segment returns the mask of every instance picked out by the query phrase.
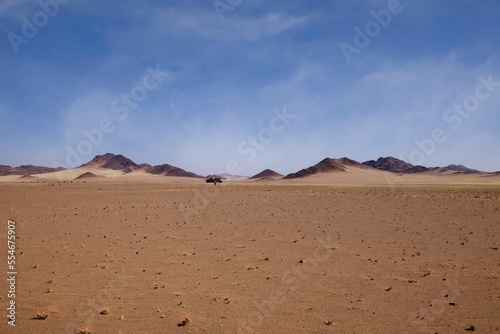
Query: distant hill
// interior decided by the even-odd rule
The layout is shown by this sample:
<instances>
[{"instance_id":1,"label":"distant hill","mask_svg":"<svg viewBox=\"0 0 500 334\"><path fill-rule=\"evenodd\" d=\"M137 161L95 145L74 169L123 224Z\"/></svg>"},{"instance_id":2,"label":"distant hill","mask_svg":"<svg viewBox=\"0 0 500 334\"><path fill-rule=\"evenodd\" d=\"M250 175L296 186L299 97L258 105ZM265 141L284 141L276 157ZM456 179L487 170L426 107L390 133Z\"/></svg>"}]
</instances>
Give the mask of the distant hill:
<instances>
[{"instance_id":1,"label":"distant hill","mask_svg":"<svg viewBox=\"0 0 500 334\"><path fill-rule=\"evenodd\" d=\"M151 166L146 166L142 168L147 172L152 174L170 176L187 177L191 177L202 178L202 176L200 176L194 173L186 171L183 169L167 164L161 164L163 165Z\"/></svg>"},{"instance_id":2,"label":"distant hill","mask_svg":"<svg viewBox=\"0 0 500 334\"><path fill-rule=\"evenodd\" d=\"M337 172L345 172L347 168L345 167L354 167L362 169L370 168L354 160L345 157L338 159L326 158L321 161L315 165L301 170L295 173L291 173L285 176L283 179L290 179L301 178L309 176L320 173Z\"/></svg>"},{"instance_id":3,"label":"distant hill","mask_svg":"<svg viewBox=\"0 0 500 334\"><path fill-rule=\"evenodd\" d=\"M423 166L417 165L415 166L413 166L403 171L403 173L409 174L414 173L421 173L428 172L429 170L429 168Z\"/></svg>"},{"instance_id":4,"label":"distant hill","mask_svg":"<svg viewBox=\"0 0 500 334\"><path fill-rule=\"evenodd\" d=\"M350 166L359 168L363 169L367 168L366 166L359 162L348 158L347 157L343 157L338 159L333 159L335 160L344 166Z\"/></svg>"},{"instance_id":5,"label":"distant hill","mask_svg":"<svg viewBox=\"0 0 500 334\"><path fill-rule=\"evenodd\" d=\"M138 164L126 157L120 154L116 155L111 153L105 153L107 154L95 156L91 161L79 167L97 167L115 170L120 170L125 173L129 173L138 170L143 170L148 173L158 175L185 177L195 177L199 178L203 177L196 174L174 166L167 164L152 166L148 163Z\"/></svg>"},{"instance_id":6,"label":"distant hill","mask_svg":"<svg viewBox=\"0 0 500 334\"><path fill-rule=\"evenodd\" d=\"M272 170L267 169L249 178L252 179L279 178L288 179L301 178L320 173L339 172L345 172L349 169L375 169L388 172L408 174L419 173L430 173L435 175L442 174L465 173L486 173L478 170L469 168L463 165L451 164L445 167L428 167L417 165L413 165L400 159L389 156L387 157L380 157L376 160L371 160L360 163L354 160L345 157L337 159L330 158L326 158L314 165L284 176ZM202 178L204 177L169 164L164 164L153 166L146 163L139 164L120 154L107 153L102 155L97 155L91 160L79 167L89 167L102 168L122 171L124 173L129 173L140 170L150 174L169 176ZM0 176L13 175L34 175L62 171L66 169L61 167L57 168L29 165L22 165L18 167L13 167L6 165L0 165ZM248 177L224 173L217 175L210 175L213 177L219 177L229 180L239 180L248 179ZM500 172L496 172L487 174L498 175Z\"/></svg>"},{"instance_id":7,"label":"distant hill","mask_svg":"<svg viewBox=\"0 0 500 334\"><path fill-rule=\"evenodd\" d=\"M381 157L376 160L371 160L363 162L362 164L368 166L381 170L398 173L413 173L418 170L422 171L422 168L415 168L416 166L399 159L390 156L388 157Z\"/></svg>"},{"instance_id":8,"label":"distant hill","mask_svg":"<svg viewBox=\"0 0 500 334\"><path fill-rule=\"evenodd\" d=\"M116 155L111 153L107 153L103 155L99 155L95 156L92 160L87 163L80 166L81 167L98 167L116 170L122 170L129 167L139 168L139 166L130 159L125 157L120 154Z\"/></svg>"},{"instance_id":9,"label":"distant hill","mask_svg":"<svg viewBox=\"0 0 500 334\"><path fill-rule=\"evenodd\" d=\"M53 168L40 166L28 165L22 165L18 167L13 167L5 165L0 165L0 176L13 175L32 175L48 173L60 171L65 170L65 169L61 167L57 168Z\"/></svg>"},{"instance_id":10,"label":"distant hill","mask_svg":"<svg viewBox=\"0 0 500 334\"><path fill-rule=\"evenodd\" d=\"M297 172L286 175L283 179L292 179L305 177L319 173L329 172L336 171L334 172L341 171L345 171L345 167L336 160L330 158L326 158L321 161L315 165L304 169L302 169Z\"/></svg>"},{"instance_id":11,"label":"distant hill","mask_svg":"<svg viewBox=\"0 0 500 334\"><path fill-rule=\"evenodd\" d=\"M274 171L270 169L265 169L259 173L249 178L250 179L265 179L278 178L282 178L283 176L283 175Z\"/></svg>"},{"instance_id":12,"label":"distant hill","mask_svg":"<svg viewBox=\"0 0 500 334\"><path fill-rule=\"evenodd\" d=\"M480 171L476 169L472 169L467 167L463 165L458 165L452 164L447 166L444 168L451 170L462 172L472 173L476 173L480 172Z\"/></svg>"},{"instance_id":13,"label":"distant hill","mask_svg":"<svg viewBox=\"0 0 500 334\"><path fill-rule=\"evenodd\" d=\"M475 169L471 169L462 165L458 165L452 164L445 167L430 167L430 168L418 165L415 166L402 160L390 156L388 157L381 157L376 160L371 160L362 163L365 165L370 166L381 170L398 173L406 173L404 174L429 172L438 173L448 173L452 171L464 173L477 173L482 172Z\"/></svg>"},{"instance_id":14,"label":"distant hill","mask_svg":"<svg viewBox=\"0 0 500 334\"><path fill-rule=\"evenodd\" d=\"M339 159L325 158L316 165L300 170L297 172L286 175L283 179L288 179L301 178L320 173L339 172L345 172L349 166L360 169L368 168L395 173L411 174L420 173L445 174L454 173L479 173L480 171L468 168L462 165L451 165L444 167L429 168L421 165L414 165L399 159L390 156L388 157L381 157L376 160L371 160L360 163L354 160L344 157Z\"/></svg>"}]
</instances>

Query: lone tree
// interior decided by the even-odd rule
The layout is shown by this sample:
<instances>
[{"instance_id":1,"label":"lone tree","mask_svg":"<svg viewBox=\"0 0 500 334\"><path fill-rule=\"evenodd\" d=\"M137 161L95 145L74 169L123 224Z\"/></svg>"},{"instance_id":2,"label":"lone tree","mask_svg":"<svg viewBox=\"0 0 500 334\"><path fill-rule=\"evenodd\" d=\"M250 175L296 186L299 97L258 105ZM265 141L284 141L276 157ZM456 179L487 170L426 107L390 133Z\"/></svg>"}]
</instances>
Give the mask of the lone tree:
<instances>
[{"instance_id":1,"label":"lone tree","mask_svg":"<svg viewBox=\"0 0 500 334\"><path fill-rule=\"evenodd\" d=\"M206 183L214 183L214 185L217 185L217 183L223 183L222 179L219 177L209 177L206 181Z\"/></svg>"}]
</instances>

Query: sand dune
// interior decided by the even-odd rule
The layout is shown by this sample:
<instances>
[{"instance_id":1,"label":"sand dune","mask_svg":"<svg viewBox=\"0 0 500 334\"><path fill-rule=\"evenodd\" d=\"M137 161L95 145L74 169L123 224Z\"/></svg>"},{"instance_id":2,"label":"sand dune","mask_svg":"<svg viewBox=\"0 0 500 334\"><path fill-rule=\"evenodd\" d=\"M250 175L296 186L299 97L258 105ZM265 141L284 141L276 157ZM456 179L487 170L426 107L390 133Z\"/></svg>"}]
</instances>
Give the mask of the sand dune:
<instances>
[{"instance_id":1,"label":"sand dune","mask_svg":"<svg viewBox=\"0 0 500 334\"><path fill-rule=\"evenodd\" d=\"M30 175L23 175L18 178L24 180L31 179L37 179L37 177Z\"/></svg>"},{"instance_id":2,"label":"sand dune","mask_svg":"<svg viewBox=\"0 0 500 334\"><path fill-rule=\"evenodd\" d=\"M91 179L95 178L104 177L95 174L91 172L86 172L75 178L75 180L86 179Z\"/></svg>"}]
</instances>

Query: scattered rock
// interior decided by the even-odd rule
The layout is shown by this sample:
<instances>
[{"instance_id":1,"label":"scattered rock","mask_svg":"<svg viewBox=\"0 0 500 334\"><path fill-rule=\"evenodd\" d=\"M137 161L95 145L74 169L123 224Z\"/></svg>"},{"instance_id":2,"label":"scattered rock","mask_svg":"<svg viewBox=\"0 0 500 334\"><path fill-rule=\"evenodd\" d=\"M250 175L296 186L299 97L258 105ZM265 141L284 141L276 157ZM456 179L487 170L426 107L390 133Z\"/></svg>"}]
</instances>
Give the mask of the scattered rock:
<instances>
[{"instance_id":1,"label":"scattered rock","mask_svg":"<svg viewBox=\"0 0 500 334\"><path fill-rule=\"evenodd\" d=\"M76 334L91 334L91 333L90 331L86 329L82 329L82 330L77 331Z\"/></svg>"},{"instance_id":2,"label":"scattered rock","mask_svg":"<svg viewBox=\"0 0 500 334\"><path fill-rule=\"evenodd\" d=\"M188 318L187 317L179 323L177 325L178 327L182 327L186 326L190 322Z\"/></svg>"},{"instance_id":3,"label":"scattered rock","mask_svg":"<svg viewBox=\"0 0 500 334\"><path fill-rule=\"evenodd\" d=\"M45 320L48 316L49 315L45 312L37 312L35 319L40 320Z\"/></svg>"}]
</instances>

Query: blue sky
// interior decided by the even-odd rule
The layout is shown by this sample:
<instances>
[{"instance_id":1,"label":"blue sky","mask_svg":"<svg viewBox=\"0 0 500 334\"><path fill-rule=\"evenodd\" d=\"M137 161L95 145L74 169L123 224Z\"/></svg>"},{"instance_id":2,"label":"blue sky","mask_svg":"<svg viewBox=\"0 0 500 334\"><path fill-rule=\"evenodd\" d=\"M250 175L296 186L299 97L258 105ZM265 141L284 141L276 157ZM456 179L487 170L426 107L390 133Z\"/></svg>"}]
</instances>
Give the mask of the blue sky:
<instances>
[{"instance_id":1,"label":"blue sky","mask_svg":"<svg viewBox=\"0 0 500 334\"><path fill-rule=\"evenodd\" d=\"M434 1L429 0L263 1L259 0L181 1L4 0L0 4L0 164L16 165L25 164L74 166L106 152L121 153L139 163L169 163L200 174L224 172L252 175L268 167L285 174L312 165L326 157L347 157L362 161L390 155L424 166L440 166L457 163L488 171L500 171L500 3L496 0L468 1L462 0Z\"/></svg>"}]
</instances>

